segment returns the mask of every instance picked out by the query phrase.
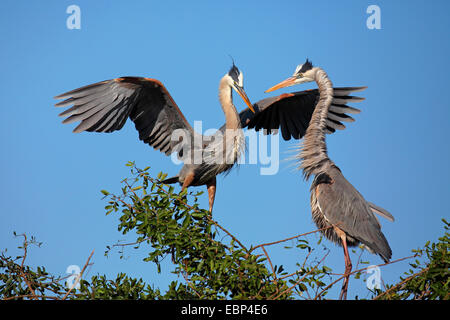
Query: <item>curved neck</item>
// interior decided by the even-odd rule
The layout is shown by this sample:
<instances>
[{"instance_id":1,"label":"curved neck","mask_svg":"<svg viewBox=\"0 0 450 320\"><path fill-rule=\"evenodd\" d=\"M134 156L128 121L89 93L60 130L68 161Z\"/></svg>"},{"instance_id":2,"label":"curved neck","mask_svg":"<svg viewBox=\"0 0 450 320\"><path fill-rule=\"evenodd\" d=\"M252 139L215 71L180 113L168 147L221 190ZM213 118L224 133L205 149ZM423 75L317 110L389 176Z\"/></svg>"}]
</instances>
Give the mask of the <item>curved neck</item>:
<instances>
[{"instance_id":1,"label":"curved neck","mask_svg":"<svg viewBox=\"0 0 450 320\"><path fill-rule=\"evenodd\" d=\"M302 161L300 167L303 171L304 176L307 180L311 176L319 173L328 166L333 164L331 160L328 158L325 137L326 122L329 106L331 105L333 97L333 86L325 71L319 68L317 68L315 75L315 80L319 88L320 97L314 111L309 125L307 129L299 156Z\"/></svg>"},{"instance_id":2,"label":"curved neck","mask_svg":"<svg viewBox=\"0 0 450 320\"><path fill-rule=\"evenodd\" d=\"M240 123L240 119L232 100L232 89L228 82L227 77L223 77L219 84L219 101L223 110L225 117L226 124L226 129L237 129L241 127Z\"/></svg>"}]
</instances>

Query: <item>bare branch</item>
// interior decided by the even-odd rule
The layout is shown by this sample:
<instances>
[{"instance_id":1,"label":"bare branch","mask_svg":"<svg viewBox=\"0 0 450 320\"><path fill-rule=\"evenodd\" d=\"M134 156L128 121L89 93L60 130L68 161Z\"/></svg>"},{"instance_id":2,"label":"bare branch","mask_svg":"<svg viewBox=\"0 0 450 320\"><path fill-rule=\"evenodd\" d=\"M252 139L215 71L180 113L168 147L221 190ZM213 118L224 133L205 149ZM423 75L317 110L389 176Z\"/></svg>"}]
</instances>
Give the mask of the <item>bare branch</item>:
<instances>
[{"instance_id":1,"label":"bare branch","mask_svg":"<svg viewBox=\"0 0 450 320\"><path fill-rule=\"evenodd\" d=\"M399 283L385 291L381 293L377 296L373 298L373 300L377 300L383 296L389 293L400 286L404 285L403 284L425 272L428 271L429 268L428 267L408 277Z\"/></svg>"},{"instance_id":2,"label":"bare branch","mask_svg":"<svg viewBox=\"0 0 450 320\"><path fill-rule=\"evenodd\" d=\"M324 292L330 288L335 284L347 276L346 274L344 274L336 280L331 283L326 287L317 295L314 298L314 300L317 300ZM414 255L413 255L402 258L385 263L377 265L375 266L379 267L389 265L398 262L415 257L418 255L416 254ZM366 267L351 272L351 273L348 274L348 276L363 271L367 269L367 267Z\"/></svg>"},{"instance_id":3,"label":"bare branch","mask_svg":"<svg viewBox=\"0 0 450 320\"><path fill-rule=\"evenodd\" d=\"M27 251L28 243L26 234L21 234L24 238L23 246L24 252L23 258L19 270L20 268L20 274L22 278L23 278L29 289L32 294L30 295L33 299L37 299L36 296L36 294L33 288L32 287L30 282L29 282L27 277L23 270L24 263L27 256Z\"/></svg>"},{"instance_id":4,"label":"bare branch","mask_svg":"<svg viewBox=\"0 0 450 320\"><path fill-rule=\"evenodd\" d=\"M94 250L92 250L92 251L86 262L77 278L72 287L70 288L62 299L63 300L65 300L70 293L80 280L85 270L88 265L91 258L94 253Z\"/></svg>"},{"instance_id":5,"label":"bare branch","mask_svg":"<svg viewBox=\"0 0 450 320\"><path fill-rule=\"evenodd\" d=\"M294 236L284 239L272 242L266 243L261 244L251 248L250 253L256 249L263 246L269 246L277 244L291 240L304 236L315 233L331 228L332 227L327 227L323 228L308 232L304 233Z\"/></svg>"},{"instance_id":6,"label":"bare branch","mask_svg":"<svg viewBox=\"0 0 450 320\"><path fill-rule=\"evenodd\" d=\"M328 255L329 254L329 250L320 261L312 268L301 278L296 281L295 284L282 292L277 296L273 299L277 299L285 293L292 291L297 285L301 282L314 270L323 262ZM272 299L272 298L273 297L269 298Z\"/></svg>"}]
</instances>

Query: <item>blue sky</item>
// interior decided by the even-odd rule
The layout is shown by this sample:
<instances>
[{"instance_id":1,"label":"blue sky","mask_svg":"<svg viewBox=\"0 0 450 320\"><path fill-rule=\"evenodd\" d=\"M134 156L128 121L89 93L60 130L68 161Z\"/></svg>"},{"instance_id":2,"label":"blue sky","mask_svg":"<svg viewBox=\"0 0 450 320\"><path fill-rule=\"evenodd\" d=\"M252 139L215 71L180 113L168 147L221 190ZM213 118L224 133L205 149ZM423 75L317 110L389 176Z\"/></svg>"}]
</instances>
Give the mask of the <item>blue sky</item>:
<instances>
[{"instance_id":1,"label":"blue sky","mask_svg":"<svg viewBox=\"0 0 450 320\"><path fill-rule=\"evenodd\" d=\"M162 170L174 175L179 169L165 157L139 141L132 122L113 134L72 134L73 125L62 125L53 96L98 81L128 75L152 77L163 82L189 121L203 120L203 127L220 127L224 120L217 98L218 81L230 68L230 54L243 72L246 91L252 102L270 96L263 91L288 76L307 57L327 71L335 86L367 85L368 89L361 94L366 100L353 106L363 110L346 129L327 138L330 158L340 167L347 178L367 199L389 210L396 218L396 222L382 221L382 229L393 249L393 259L402 258L429 240L436 240L443 232L441 217L449 218L446 202L449 196L448 133L450 114L447 101L450 47L449 36L448 1L263 1L199 1L184 3L177 1L57 1L35 2L14 0L0 2L0 68L1 106L0 147L4 154L1 158L0 247L14 253L19 241L12 232L34 235L44 246L29 253L29 264L47 266L50 272L63 275L70 264L83 265L93 248L95 253L89 275L106 274L111 277L122 271L163 289L171 278L157 273L153 266L140 260L145 252L126 251L127 259L119 259L118 253L102 256L106 246L128 238L117 232L117 215L105 216L101 190L119 191L121 180L130 174L124 163L134 160L139 167L151 166L154 174ZM305 182L289 161L282 161L277 175L261 176L258 165L244 165L225 177L219 177L214 218L248 245L278 240L316 229L311 220L309 201L309 182ZM295 262L303 261L302 253L280 247L267 248L274 263L295 271ZM326 241L330 253L326 262L336 273L344 270L342 249ZM81 7L81 30L66 29L67 8L71 3ZM381 30L368 30L366 8L373 3L381 8ZM398 263L382 268L384 282L393 283L407 269L407 263ZM351 280L348 297L367 294L362 281ZM281 159L290 157L298 142L280 141ZM373 264L382 263L381 258L365 252L363 258ZM314 88L312 84L283 90L278 93ZM205 195L200 201L206 209L207 200ZM242 101L237 99L238 109L244 108Z\"/></svg>"}]
</instances>

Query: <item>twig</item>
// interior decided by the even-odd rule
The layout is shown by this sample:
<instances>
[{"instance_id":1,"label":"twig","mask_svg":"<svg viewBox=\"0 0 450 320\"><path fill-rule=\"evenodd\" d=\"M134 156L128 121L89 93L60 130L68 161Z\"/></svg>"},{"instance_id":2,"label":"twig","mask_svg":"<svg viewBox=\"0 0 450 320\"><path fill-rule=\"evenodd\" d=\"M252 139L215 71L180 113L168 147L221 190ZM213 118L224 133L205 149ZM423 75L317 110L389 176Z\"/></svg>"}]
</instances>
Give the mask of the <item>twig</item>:
<instances>
[{"instance_id":1,"label":"twig","mask_svg":"<svg viewBox=\"0 0 450 320\"><path fill-rule=\"evenodd\" d=\"M304 233L294 236L284 239L272 242L266 243L261 244L251 248L250 253L256 249L263 246L268 246L281 243L284 242L297 238L321 231L331 228L331 226L329 227L327 227Z\"/></svg>"},{"instance_id":2,"label":"twig","mask_svg":"<svg viewBox=\"0 0 450 320\"><path fill-rule=\"evenodd\" d=\"M140 244L145 241L151 240L151 237L147 237L147 238L142 239L138 241L129 243L122 243L124 244L117 243L112 245L111 248L118 247L122 247Z\"/></svg>"},{"instance_id":3,"label":"twig","mask_svg":"<svg viewBox=\"0 0 450 320\"><path fill-rule=\"evenodd\" d=\"M329 250L320 261L312 268L301 278L296 281L294 285L288 288L279 294L279 295L274 298L275 300L277 299L285 293L291 291L302 281L314 270L323 262L328 255L329 254Z\"/></svg>"},{"instance_id":4,"label":"twig","mask_svg":"<svg viewBox=\"0 0 450 320\"><path fill-rule=\"evenodd\" d=\"M305 258L303 263L301 269L298 270L292 273L279 278L281 280L287 278L288 278L299 273L304 267L306 263L306 262L311 254L313 250L310 250Z\"/></svg>"},{"instance_id":5,"label":"twig","mask_svg":"<svg viewBox=\"0 0 450 320\"><path fill-rule=\"evenodd\" d=\"M279 283L278 282L278 280L270 258L264 246L261 247L264 252L264 253L267 258L271 268L274 279L275 284ZM276 288L276 292L274 293L278 293L279 289L278 290L278 285Z\"/></svg>"},{"instance_id":6,"label":"twig","mask_svg":"<svg viewBox=\"0 0 450 320\"><path fill-rule=\"evenodd\" d=\"M356 266L357 269L359 265L360 264L362 255L364 251L362 250L364 249L361 249L360 254L359 254Z\"/></svg>"},{"instance_id":7,"label":"twig","mask_svg":"<svg viewBox=\"0 0 450 320\"><path fill-rule=\"evenodd\" d=\"M85 270L88 265L91 258L94 253L94 250L92 250L92 251L86 262L77 278L72 287L70 288L62 299L63 300L65 300L70 293L76 285L77 285L81 278Z\"/></svg>"},{"instance_id":8,"label":"twig","mask_svg":"<svg viewBox=\"0 0 450 320\"><path fill-rule=\"evenodd\" d=\"M277 280L276 274L274 269L270 258L267 252L264 247L263 245L262 247L261 247L264 252L264 253L267 258L271 268L273 274L274 280Z\"/></svg>"},{"instance_id":9,"label":"twig","mask_svg":"<svg viewBox=\"0 0 450 320\"><path fill-rule=\"evenodd\" d=\"M10 300L25 298L32 298L37 299L37 297L39 297L34 294L29 294L27 295L12 296L10 297L1 299L5 301ZM58 300L58 297L50 296L46 296L40 295L39 298L43 298L47 299Z\"/></svg>"},{"instance_id":10,"label":"twig","mask_svg":"<svg viewBox=\"0 0 450 320\"><path fill-rule=\"evenodd\" d=\"M198 293L193 284L188 278L187 276L188 274L186 264L185 267L185 272L181 271L181 273L187 284L197 295L201 300L202 296Z\"/></svg>"},{"instance_id":11,"label":"twig","mask_svg":"<svg viewBox=\"0 0 450 320\"><path fill-rule=\"evenodd\" d=\"M336 280L331 283L322 290L319 294L314 297L314 300L317 300L324 292L330 288L336 283L343 279L343 278L347 276L346 274L344 274ZM379 267L392 264L398 262L415 257L418 255L416 254L414 255L413 255L402 258L396 260L381 264L375 266ZM367 269L367 267L366 267L351 272L347 275L349 276Z\"/></svg>"},{"instance_id":12,"label":"twig","mask_svg":"<svg viewBox=\"0 0 450 320\"><path fill-rule=\"evenodd\" d=\"M238 243L241 248L248 254L251 252L234 236L227 230L224 228L219 224L208 216L207 215L207 219L217 227L227 234L229 236L237 243Z\"/></svg>"},{"instance_id":13,"label":"twig","mask_svg":"<svg viewBox=\"0 0 450 320\"><path fill-rule=\"evenodd\" d=\"M27 278L23 270L24 263L27 256L27 251L28 243L26 234L22 234L22 235L24 238L24 247L23 245L24 253L23 258L20 267L20 274L22 278L23 278L29 289L32 294L33 295L29 295L34 299L38 299L36 297L36 294L30 283Z\"/></svg>"},{"instance_id":14,"label":"twig","mask_svg":"<svg viewBox=\"0 0 450 320\"><path fill-rule=\"evenodd\" d=\"M427 271L428 271L429 268L428 267L408 277L396 285L381 293L377 296L373 298L373 300L377 300L384 295L385 295L407 282L413 278Z\"/></svg>"},{"instance_id":15,"label":"twig","mask_svg":"<svg viewBox=\"0 0 450 320\"><path fill-rule=\"evenodd\" d=\"M229 236L237 243L238 243L241 248L245 250L245 252L250 253L248 249L234 236L227 230L216 222L208 215L207 214L207 219L217 227L227 234ZM148 178L152 183L156 184L157 188L165 194L168 195L170 194L160 185L160 182L155 182L154 178L149 177ZM199 212L199 210L191 206L186 202L184 202L184 205L190 209L196 212Z\"/></svg>"}]
</instances>

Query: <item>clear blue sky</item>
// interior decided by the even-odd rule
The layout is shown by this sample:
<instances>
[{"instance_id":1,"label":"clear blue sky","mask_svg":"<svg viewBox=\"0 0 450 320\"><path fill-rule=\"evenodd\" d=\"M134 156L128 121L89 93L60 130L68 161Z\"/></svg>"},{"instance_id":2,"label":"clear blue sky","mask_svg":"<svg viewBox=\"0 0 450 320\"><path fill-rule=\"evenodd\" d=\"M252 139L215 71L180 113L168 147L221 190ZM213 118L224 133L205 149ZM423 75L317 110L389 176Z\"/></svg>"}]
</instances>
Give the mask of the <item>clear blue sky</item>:
<instances>
[{"instance_id":1,"label":"clear blue sky","mask_svg":"<svg viewBox=\"0 0 450 320\"><path fill-rule=\"evenodd\" d=\"M162 170L174 175L179 169L164 156L139 141L132 122L113 134L72 134L73 125L62 125L53 96L94 82L126 75L145 76L159 79L165 84L189 121L203 120L204 127L219 127L224 120L217 98L218 81L230 67L229 53L243 72L246 91L252 102L266 97L264 90L288 76L307 57L327 71L335 86L366 85L365 102L353 105L363 110L345 130L328 137L329 154L346 176L366 198L389 210L396 218L395 224L382 220L383 231L393 249L393 260L409 255L411 250L443 234L441 217L449 218L447 204L450 181L448 135L450 114L448 100L450 7L449 1L190 1L13 1L0 2L1 138L0 249L8 248L13 255L20 240L13 238L13 231L35 236L44 246L29 253L29 264L47 266L51 273L65 275L66 267L73 264L82 266L93 248L95 253L89 275L100 273L112 277L119 272L126 272L164 289L171 278L157 274L153 266L141 261L144 252L126 251L127 259L119 259L119 254L103 255L106 246L128 238L117 232L117 215L106 216L100 190L119 191L121 179L128 176L127 161L135 161L139 167L151 166L154 174ZM309 182L305 182L289 161L282 161L278 175L260 176L258 165L244 165L227 176L219 178L214 217L247 245L277 240L316 229L311 220L309 201ZM294 271L296 261L303 261L302 253L280 247L269 248L273 262ZM66 7L76 3L81 9L81 30L66 29ZM325 241L331 251L326 263L337 273L344 269L342 249ZM376 3L381 9L381 30L368 30L366 7ZM399 263L381 269L384 282L393 283L406 269L408 263ZM363 282L351 280L349 297L366 295ZM298 143L280 141L281 157L288 158ZM381 258L365 252L363 258L373 264L382 263ZM315 85L284 89L278 93L311 88ZM242 110L244 104L239 100L236 105ZM206 196L200 201L207 208Z\"/></svg>"}]
</instances>

